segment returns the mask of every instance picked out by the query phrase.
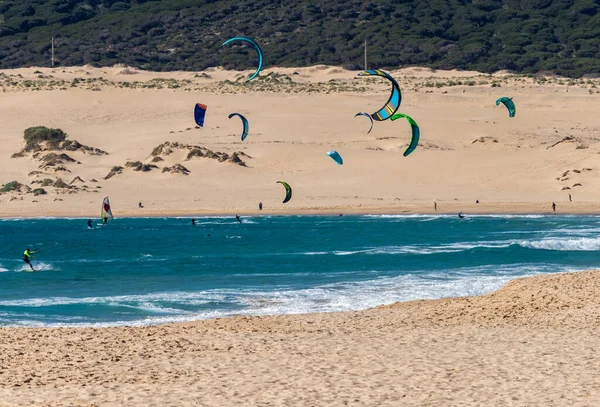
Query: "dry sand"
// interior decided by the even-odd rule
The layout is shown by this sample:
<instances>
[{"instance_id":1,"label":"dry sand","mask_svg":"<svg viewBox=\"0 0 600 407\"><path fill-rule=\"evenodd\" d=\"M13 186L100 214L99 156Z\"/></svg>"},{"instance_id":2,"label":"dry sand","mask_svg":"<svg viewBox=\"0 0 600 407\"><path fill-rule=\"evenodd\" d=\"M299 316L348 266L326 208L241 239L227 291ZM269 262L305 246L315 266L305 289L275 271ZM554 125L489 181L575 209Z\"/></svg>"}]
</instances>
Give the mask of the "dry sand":
<instances>
[{"instance_id":1,"label":"dry sand","mask_svg":"<svg viewBox=\"0 0 600 407\"><path fill-rule=\"evenodd\" d=\"M101 198L110 195L115 216L186 215L229 213L256 213L258 202L264 202L264 213L431 213L436 200L439 212L550 212L553 200L559 213L600 213L600 166L596 165L600 146L600 100L597 88L600 80L580 82L557 78L537 79L504 74L484 75L473 72L434 72L428 69L410 68L392 72L403 88L401 112L411 115L421 126L421 144L409 158L401 156L411 136L406 121L376 123L370 135L366 117L352 117L359 111L375 112L389 97L389 85L384 79L366 79L336 67L319 66L294 69L273 68L262 72L263 79L246 84L241 74L215 69L197 73L152 73L123 68L32 68L0 71L0 113L3 141L0 145L0 184L15 180L34 188L32 181L61 178L67 183L79 175L89 192L47 188L48 195L0 194L0 216L98 216ZM72 140L107 151L108 156L68 153L82 164L65 164L70 172L46 170L43 174L27 175L38 170L41 163L31 158L9 158L24 147L23 130L38 125L64 129ZM220 153L245 152L247 167L206 158L185 159L189 150L177 150L150 172L135 172L131 169L104 181L112 166L122 166L129 161L150 162L152 149L166 141L201 146ZM208 104L206 126L196 130L191 113L196 102ZM504 106L495 107L495 99L504 95L515 98L517 117L510 119ZM250 136L241 143L241 120L226 118L230 112L241 112L250 120ZM283 205L283 188L275 182L281 179L292 184L295 198ZM162 168L180 163L191 171L190 175L162 173ZM344 166L337 166L325 153L334 148L344 157ZM144 202L144 210L137 209L138 201Z\"/></svg>"},{"instance_id":2,"label":"dry sand","mask_svg":"<svg viewBox=\"0 0 600 407\"><path fill-rule=\"evenodd\" d=\"M597 338L600 333L600 270L526 278L514 280L495 293L482 296L401 303L358 312L264 317L241 317L142 328L62 329L0 329L0 406L368 406L595 406L600 404L600 382Z\"/></svg>"}]
</instances>

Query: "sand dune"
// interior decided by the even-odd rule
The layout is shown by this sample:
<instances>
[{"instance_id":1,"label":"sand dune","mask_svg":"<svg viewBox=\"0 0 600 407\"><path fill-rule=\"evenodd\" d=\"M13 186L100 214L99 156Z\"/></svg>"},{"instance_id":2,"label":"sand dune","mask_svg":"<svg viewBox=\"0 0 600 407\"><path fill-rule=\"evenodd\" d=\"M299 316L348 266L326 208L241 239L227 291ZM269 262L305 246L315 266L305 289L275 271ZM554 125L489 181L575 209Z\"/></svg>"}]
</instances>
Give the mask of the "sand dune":
<instances>
[{"instance_id":1,"label":"sand dune","mask_svg":"<svg viewBox=\"0 0 600 407\"><path fill-rule=\"evenodd\" d=\"M600 310L600 271L585 272L535 277L515 280L496 292L485 296L401 303L358 312L265 317L241 317L143 328L63 329L0 329L0 383L0 406L140 406L236 405L255 406L331 406L354 405L364 406L531 405L597 405L600 401L597 347Z\"/></svg>"},{"instance_id":2,"label":"sand dune","mask_svg":"<svg viewBox=\"0 0 600 407\"><path fill-rule=\"evenodd\" d=\"M406 213L432 211L435 200L440 212L550 212L553 200L561 213L595 213L600 211L597 154L600 150L597 81L579 81L557 78L529 78L506 74L487 75L459 71L441 72L418 67L392 71L403 87L401 111L413 117L421 127L421 144L409 158L401 157L410 137L410 128L402 121L377 123L371 134L367 135L369 123L364 117L353 118L358 111L373 112L383 105L390 91L384 80L362 78L336 67L276 68L263 71L261 79L246 84L244 74L215 68L202 72L151 73L119 66L111 68L31 68L0 71L0 110L3 124L0 183L16 181L34 188L33 181L60 178L66 183L78 176L84 181L77 190L48 187L46 195L8 193L0 195L0 216L97 216L100 199L109 194L116 216L164 214L256 213L258 202L264 202L264 213L383 212ZM96 156L77 151L67 153L81 164L65 163L62 171L39 169L40 163L31 157L9 158L24 147L23 131L37 125L63 129L71 140L106 151L107 155ZM153 149L165 142L193 145L229 155L240 151L250 156L246 167L204 158L186 161L184 152L173 153L160 162L151 162ZM209 105L205 128L195 128L191 111L197 101ZM517 103L517 116L510 120L504 107L495 107L496 97L510 95ZM250 135L242 143L240 121L227 119L229 112L241 112L250 120ZM294 187L294 199L282 205L282 192L276 181L282 179ZM158 166L154 171L135 171L124 166L129 161ZM344 165L339 167L324 154L334 148L344 157ZM189 170L188 176L168 171L179 163ZM124 167L122 174L103 180L114 166ZM144 202L144 210L137 209L138 201Z\"/></svg>"}]
</instances>

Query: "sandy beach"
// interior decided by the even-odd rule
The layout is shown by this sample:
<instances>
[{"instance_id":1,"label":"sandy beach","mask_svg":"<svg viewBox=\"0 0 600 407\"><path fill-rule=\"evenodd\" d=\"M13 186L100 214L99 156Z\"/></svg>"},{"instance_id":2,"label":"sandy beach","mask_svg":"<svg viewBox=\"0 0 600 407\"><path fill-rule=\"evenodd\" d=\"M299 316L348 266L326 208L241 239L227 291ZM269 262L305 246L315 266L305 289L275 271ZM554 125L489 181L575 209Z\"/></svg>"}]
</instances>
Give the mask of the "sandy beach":
<instances>
[{"instance_id":1,"label":"sandy beach","mask_svg":"<svg viewBox=\"0 0 600 407\"><path fill-rule=\"evenodd\" d=\"M359 312L260 317L239 317L142 328L64 329L1 329L0 406L193 406L344 406L449 406L491 405L498 406L593 406L600 402L597 342L600 324L600 271L588 271L526 278L514 280L496 292L484 296L400 303Z\"/></svg>"},{"instance_id":2,"label":"sandy beach","mask_svg":"<svg viewBox=\"0 0 600 407\"><path fill-rule=\"evenodd\" d=\"M125 67L87 68L31 68L0 71L0 109L3 125L3 142L0 146L0 184L16 181L26 186L23 191L0 194L0 216L98 216L101 198L110 196L115 216L177 216L211 214L258 213L258 202L264 202L263 214L286 213L432 213L434 201L441 213L551 213L551 203L556 201L558 213L600 213L597 155L600 151L597 80L573 80L558 78L535 78L499 73L492 75L458 71L444 72L421 68L408 68L391 72L401 84L404 99L399 111L411 115L421 127L421 144L411 156L401 156L411 137L407 122L377 122L368 136L369 121L364 117L353 118L358 111L376 112L389 97L388 81L356 77L357 72L325 66L292 69L274 68L263 71L262 78L246 84L244 74L215 68L204 72L151 73ZM30 152L17 159L10 157L24 148L24 130L37 125L63 129L70 140L107 152L96 156L82 150L66 152L69 157L49 164ZM198 102L208 105L205 128L195 128L192 108ZM503 106L494 106L500 96L514 97L518 113L512 120ZM227 118L232 111L244 114L250 122L249 137L241 142L241 121ZM294 188L294 199L283 205L283 190L277 181L285 180ZM325 153L335 148L344 158L344 166L337 166ZM209 157L187 157L193 146L212 152ZM126 167L127 162L155 165L146 172ZM184 165L190 175L171 171L176 164ZM31 191L42 184L47 194L35 196ZM115 165L123 168L120 173L105 179ZM53 186L60 179L71 188ZM231 159L236 152L244 165ZM158 146L163 146L161 154L152 155Z\"/></svg>"},{"instance_id":3,"label":"sandy beach","mask_svg":"<svg viewBox=\"0 0 600 407\"><path fill-rule=\"evenodd\" d=\"M202 72L149 73L125 67L30 68L0 71L0 106L3 142L0 146L0 184L19 181L20 190L0 194L0 217L98 217L103 196L110 196L115 216L190 216L228 214L433 213L435 201L439 213L551 213L555 201L558 213L600 214L600 182L597 156L600 152L599 80L576 80L456 71L444 72L414 67L391 72L403 88L401 112L414 117L421 129L421 144L409 158L401 156L410 138L410 127L401 121L378 123L368 136L368 120L354 114L379 110L389 95L389 83L356 77L356 73L329 66L265 69L262 79L247 84L242 73L213 69ZM591 406L600 403L597 346L600 323L600 271L516 279L495 293L482 296L401 303L358 312L259 317L241 317L139 328L0 328L0 406L472 406ZM68 151L25 152L24 130L35 125L61 129L81 146ZM192 112L196 102L208 105L205 128L195 128ZM517 117L510 119L505 108L494 104L501 95L515 98ZM244 114L250 122L250 136L242 143L240 120L227 118L232 111ZM292 201L282 205L284 190L276 181L286 181L295 189ZM337 166L325 153L334 148L344 157L344 166ZM42 187L46 194L32 193Z\"/></svg>"}]
</instances>

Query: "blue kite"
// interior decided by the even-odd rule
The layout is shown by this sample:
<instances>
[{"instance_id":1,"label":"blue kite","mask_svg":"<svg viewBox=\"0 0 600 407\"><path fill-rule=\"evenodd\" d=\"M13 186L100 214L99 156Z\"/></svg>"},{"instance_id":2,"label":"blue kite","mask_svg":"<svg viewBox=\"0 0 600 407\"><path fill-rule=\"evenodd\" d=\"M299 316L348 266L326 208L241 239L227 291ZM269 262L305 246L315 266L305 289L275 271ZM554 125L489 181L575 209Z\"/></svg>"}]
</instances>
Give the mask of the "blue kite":
<instances>
[{"instance_id":1,"label":"blue kite","mask_svg":"<svg viewBox=\"0 0 600 407\"><path fill-rule=\"evenodd\" d=\"M207 108L207 105L197 103L194 110L194 118L196 123L199 127L203 127L204 123L205 116Z\"/></svg>"}]
</instances>

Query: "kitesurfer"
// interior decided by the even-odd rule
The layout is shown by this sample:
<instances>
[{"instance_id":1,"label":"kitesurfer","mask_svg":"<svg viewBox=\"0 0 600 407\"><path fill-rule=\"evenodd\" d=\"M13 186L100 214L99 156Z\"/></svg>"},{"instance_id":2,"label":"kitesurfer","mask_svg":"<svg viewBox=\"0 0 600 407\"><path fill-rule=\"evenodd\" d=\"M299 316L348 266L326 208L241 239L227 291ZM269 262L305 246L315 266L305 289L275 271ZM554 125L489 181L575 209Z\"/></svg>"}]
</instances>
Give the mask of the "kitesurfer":
<instances>
[{"instance_id":1,"label":"kitesurfer","mask_svg":"<svg viewBox=\"0 0 600 407\"><path fill-rule=\"evenodd\" d=\"M88 219L87 223L88 227L88 228L93 229L93 224L91 219Z\"/></svg>"},{"instance_id":2,"label":"kitesurfer","mask_svg":"<svg viewBox=\"0 0 600 407\"><path fill-rule=\"evenodd\" d=\"M458 215L458 217L462 219L466 217L465 216L464 217L463 212L460 212Z\"/></svg>"},{"instance_id":3,"label":"kitesurfer","mask_svg":"<svg viewBox=\"0 0 600 407\"><path fill-rule=\"evenodd\" d=\"M196 222L195 218L192 218L191 223L192 221L192 226L196 226Z\"/></svg>"},{"instance_id":4,"label":"kitesurfer","mask_svg":"<svg viewBox=\"0 0 600 407\"><path fill-rule=\"evenodd\" d=\"M30 248L26 248L26 249L23 254L23 261L27 264L28 264L31 269L31 271L35 272L36 271L33 267L31 262L31 258L35 251L31 251Z\"/></svg>"},{"instance_id":5,"label":"kitesurfer","mask_svg":"<svg viewBox=\"0 0 600 407\"><path fill-rule=\"evenodd\" d=\"M236 215L236 220L241 224L242 223L241 219L239 215Z\"/></svg>"}]
</instances>

